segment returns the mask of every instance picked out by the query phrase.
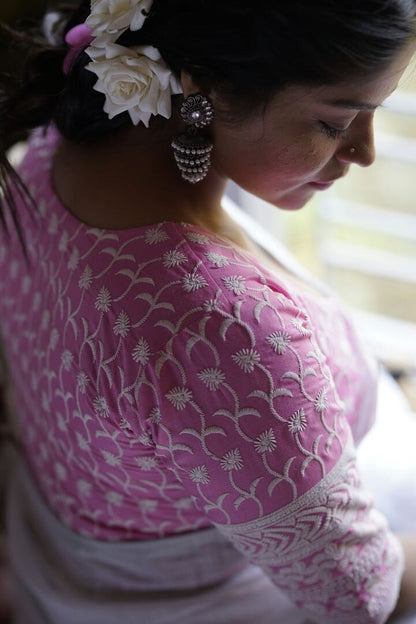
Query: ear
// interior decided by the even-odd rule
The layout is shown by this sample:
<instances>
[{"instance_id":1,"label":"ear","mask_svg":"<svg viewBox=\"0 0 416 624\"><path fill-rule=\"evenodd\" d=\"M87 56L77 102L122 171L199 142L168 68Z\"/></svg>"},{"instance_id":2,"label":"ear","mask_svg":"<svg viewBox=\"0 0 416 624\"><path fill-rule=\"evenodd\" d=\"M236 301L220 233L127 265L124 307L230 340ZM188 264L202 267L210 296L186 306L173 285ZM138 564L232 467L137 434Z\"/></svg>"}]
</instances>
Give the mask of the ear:
<instances>
[{"instance_id":1,"label":"ear","mask_svg":"<svg viewBox=\"0 0 416 624\"><path fill-rule=\"evenodd\" d=\"M189 95L193 95L197 93L201 93L201 86L196 83L191 76L191 75L181 70L180 80L183 91L184 98L188 97Z\"/></svg>"}]
</instances>

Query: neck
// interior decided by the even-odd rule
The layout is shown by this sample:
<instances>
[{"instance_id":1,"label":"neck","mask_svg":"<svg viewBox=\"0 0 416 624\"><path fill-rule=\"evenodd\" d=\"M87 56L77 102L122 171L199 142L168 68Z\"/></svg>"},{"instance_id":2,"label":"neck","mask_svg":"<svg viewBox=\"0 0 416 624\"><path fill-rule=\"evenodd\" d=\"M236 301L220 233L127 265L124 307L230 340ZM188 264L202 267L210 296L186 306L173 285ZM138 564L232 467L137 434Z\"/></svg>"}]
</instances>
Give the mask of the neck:
<instances>
[{"instance_id":1,"label":"neck","mask_svg":"<svg viewBox=\"0 0 416 624\"><path fill-rule=\"evenodd\" d=\"M163 120L160 128L156 125L150 129L129 127L122 130L111 137L89 144L78 145L64 140L54 162L54 183L58 194L68 210L83 221L96 227L123 229L142 226L164 221L182 221L192 223L216 232L223 232L225 218L221 208L221 200L227 182L217 174L213 168L202 182L193 185L182 180L174 160L170 143L172 132L168 133L163 129Z\"/></svg>"}]
</instances>

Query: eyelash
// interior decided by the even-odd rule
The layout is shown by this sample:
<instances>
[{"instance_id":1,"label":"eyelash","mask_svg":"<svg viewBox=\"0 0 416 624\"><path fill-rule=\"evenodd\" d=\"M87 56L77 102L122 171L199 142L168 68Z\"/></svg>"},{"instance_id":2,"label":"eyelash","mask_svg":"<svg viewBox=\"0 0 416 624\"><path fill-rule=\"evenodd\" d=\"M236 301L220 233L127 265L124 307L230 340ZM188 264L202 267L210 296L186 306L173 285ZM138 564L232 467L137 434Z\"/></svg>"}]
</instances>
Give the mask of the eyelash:
<instances>
[{"instance_id":1,"label":"eyelash","mask_svg":"<svg viewBox=\"0 0 416 624\"><path fill-rule=\"evenodd\" d=\"M342 138L345 138L347 134L347 129L339 129L332 126L322 121L319 121L320 126L323 131L329 138L334 140Z\"/></svg>"}]
</instances>

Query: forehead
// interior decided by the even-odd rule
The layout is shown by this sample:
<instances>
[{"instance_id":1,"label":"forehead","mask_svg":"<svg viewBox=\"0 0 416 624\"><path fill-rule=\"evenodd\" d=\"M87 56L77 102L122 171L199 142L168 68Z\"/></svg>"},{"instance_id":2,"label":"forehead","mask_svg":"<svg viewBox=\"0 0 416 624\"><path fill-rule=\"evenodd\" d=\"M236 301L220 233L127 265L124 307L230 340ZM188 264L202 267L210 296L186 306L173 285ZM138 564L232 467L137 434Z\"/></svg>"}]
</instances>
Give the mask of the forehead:
<instances>
[{"instance_id":1,"label":"forehead","mask_svg":"<svg viewBox=\"0 0 416 624\"><path fill-rule=\"evenodd\" d=\"M342 99L345 95L349 94L352 99L361 102L371 108L375 108L381 104L396 88L413 55L413 52L404 56L400 55L390 64L384 68L375 72L366 72L358 76L347 81L342 81L326 89L335 101Z\"/></svg>"},{"instance_id":2,"label":"forehead","mask_svg":"<svg viewBox=\"0 0 416 624\"><path fill-rule=\"evenodd\" d=\"M364 71L354 77L329 85L316 86L297 85L286 88L281 94L280 103L296 103L300 106L314 104L334 105L340 107L361 110L371 110L376 108L394 91L416 50L416 44L412 43L397 55L392 62L381 69L374 71Z\"/></svg>"}]
</instances>

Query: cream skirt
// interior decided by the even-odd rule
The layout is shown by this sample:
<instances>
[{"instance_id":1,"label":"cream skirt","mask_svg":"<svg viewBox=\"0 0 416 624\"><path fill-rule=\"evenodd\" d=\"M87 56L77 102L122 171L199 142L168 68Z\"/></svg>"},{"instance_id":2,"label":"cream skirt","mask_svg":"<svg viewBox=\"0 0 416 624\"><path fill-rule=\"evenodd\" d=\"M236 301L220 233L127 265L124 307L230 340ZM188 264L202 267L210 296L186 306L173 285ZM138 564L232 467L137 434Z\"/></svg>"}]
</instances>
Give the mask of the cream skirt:
<instances>
[{"instance_id":1,"label":"cream skirt","mask_svg":"<svg viewBox=\"0 0 416 624\"><path fill-rule=\"evenodd\" d=\"M142 542L109 543L82 537L63 526L48 509L36 490L25 468L19 464L15 470L9 498L8 524L10 552L15 584L16 624L144 624L306 624L307 619L270 582L260 569L247 563L228 541L214 528L180 536Z\"/></svg>"}]
</instances>

